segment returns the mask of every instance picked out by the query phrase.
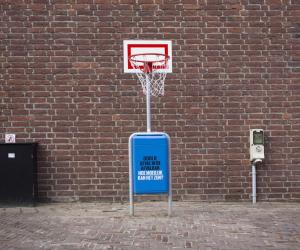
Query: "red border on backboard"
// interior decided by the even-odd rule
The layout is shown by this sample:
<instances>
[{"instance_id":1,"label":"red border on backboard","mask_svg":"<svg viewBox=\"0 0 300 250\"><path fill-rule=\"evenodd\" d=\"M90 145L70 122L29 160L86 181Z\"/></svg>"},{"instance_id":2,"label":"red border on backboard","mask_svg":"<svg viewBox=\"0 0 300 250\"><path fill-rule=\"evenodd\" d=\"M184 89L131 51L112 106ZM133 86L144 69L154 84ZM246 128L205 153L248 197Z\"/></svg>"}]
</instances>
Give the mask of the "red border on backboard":
<instances>
[{"instance_id":1,"label":"red border on backboard","mask_svg":"<svg viewBox=\"0 0 300 250\"><path fill-rule=\"evenodd\" d=\"M166 72L167 73L171 73L172 71L172 42L169 40L125 40L123 41L124 67L124 72L127 73L136 73L139 71L136 69L131 65L130 58L132 55L132 49L137 48L145 49L145 52L140 52L143 53L147 53L147 48L156 48L160 49L157 53L163 53L169 57L168 61L167 68L161 70ZM163 52L161 51L162 47L163 48ZM156 52L152 50L151 52Z\"/></svg>"},{"instance_id":2,"label":"red border on backboard","mask_svg":"<svg viewBox=\"0 0 300 250\"><path fill-rule=\"evenodd\" d=\"M127 49L128 49L127 53L128 57L128 69L133 69L135 68L131 65L130 60L131 55L132 57L131 50L133 48L164 48L164 54L166 55L170 54L168 52L168 45L166 44L129 44Z\"/></svg>"}]
</instances>

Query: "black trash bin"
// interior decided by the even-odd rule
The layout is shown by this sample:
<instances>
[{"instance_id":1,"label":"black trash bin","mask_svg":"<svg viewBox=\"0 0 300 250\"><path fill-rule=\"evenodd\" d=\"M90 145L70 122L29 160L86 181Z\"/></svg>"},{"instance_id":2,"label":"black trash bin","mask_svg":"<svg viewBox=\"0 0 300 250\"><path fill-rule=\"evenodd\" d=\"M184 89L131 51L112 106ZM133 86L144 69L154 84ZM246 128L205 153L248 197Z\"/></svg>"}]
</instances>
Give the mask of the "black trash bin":
<instances>
[{"instance_id":1,"label":"black trash bin","mask_svg":"<svg viewBox=\"0 0 300 250\"><path fill-rule=\"evenodd\" d=\"M32 204L36 201L37 195L37 143L17 143L13 144L0 144L0 200L1 204L21 203L28 204Z\"/></svg>"}]
</instances>

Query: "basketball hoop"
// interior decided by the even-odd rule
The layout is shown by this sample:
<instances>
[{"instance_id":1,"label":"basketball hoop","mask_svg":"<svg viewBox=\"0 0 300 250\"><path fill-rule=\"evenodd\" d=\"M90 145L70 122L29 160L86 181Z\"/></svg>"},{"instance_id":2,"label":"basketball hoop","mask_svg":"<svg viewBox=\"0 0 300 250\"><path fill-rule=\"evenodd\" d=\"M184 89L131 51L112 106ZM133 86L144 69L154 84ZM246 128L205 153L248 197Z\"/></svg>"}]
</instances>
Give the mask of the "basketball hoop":
<instances>
[{"instance_id":1,"label":"basketball hoop","mask_svg":"<svg viewBox=\"0 0 300 250\"><path fill-rule=\"evenodd\" d=\"M151 95L156 96L160 96L164 95L164 83L166 76L166 69L168 65L168 61L169 57L165 54L153 53L145 53L141 54L137 54L133 55L129 58L131 64L133 68L137 70L136 73L142 86L144 95L147 95L148 86L149 87L149 91Z\"/></svg>"},{"instance_id":2,"label":"basketball hoop","mask_svg":"<svg viewBox=\"0 0 300 250\"><path fill-rule=\"evenodd\" d=\"M130 136L129 141L129 192L130 214L134 216L134 195L145 194L161 194L168 193L168 199L169 209L168 214L171 215L172 195L171 174L170 139L167 134L158 132L151 132L151 96L160 96L164 95L164 83L167 73L172 73L172 40L123 40L123 59L124 73L133 73L137 75L145 95L146 107L146 111L147 133L135 133ZM153 155L153 160L157 160L160 169L162 174L156 178L146 178L147 176L140 174L141 170L140 158L152 158ZM166 167L167 171L163 172ZM150 188L154 188L152 192ZM149 191L147 189L149 186Z\"/></svg>"}]
</instances>

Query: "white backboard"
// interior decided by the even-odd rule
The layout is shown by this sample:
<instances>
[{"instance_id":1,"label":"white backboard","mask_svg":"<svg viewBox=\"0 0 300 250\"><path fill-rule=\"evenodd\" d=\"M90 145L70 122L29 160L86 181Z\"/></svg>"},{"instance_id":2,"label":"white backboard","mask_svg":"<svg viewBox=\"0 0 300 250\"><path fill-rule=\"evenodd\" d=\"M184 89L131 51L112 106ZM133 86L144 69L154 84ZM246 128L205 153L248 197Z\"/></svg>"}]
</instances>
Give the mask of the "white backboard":
<instances>
[{"instance_id":1,"label":"white backboard","mask_svg":"<svg viewBox=\"0 0 300 250\"><path fill-rule=\"evenodd\" d=\"M138 70L134 68L131 64L129 59L132 55L150 53L158 54L162 54L168 57L169 58L165 68L164 69L160 69L161 72L171 73L172 71L172 42L169 40L124 40L123 42L124 64L124 72L127 73L136 73Z\"/></svg>"}]
</instances>

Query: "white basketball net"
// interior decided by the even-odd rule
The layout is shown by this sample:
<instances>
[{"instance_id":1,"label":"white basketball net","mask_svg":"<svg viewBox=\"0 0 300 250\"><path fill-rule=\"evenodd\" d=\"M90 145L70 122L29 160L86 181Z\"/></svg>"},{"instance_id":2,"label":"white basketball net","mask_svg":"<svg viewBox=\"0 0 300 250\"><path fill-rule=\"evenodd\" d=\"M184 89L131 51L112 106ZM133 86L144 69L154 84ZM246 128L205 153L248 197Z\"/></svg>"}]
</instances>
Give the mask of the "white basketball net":
<instances>
[{"instance_id":1,"label":"white basketball net","mask_svg":"<svg viewBox=\"0 0 300 250\"><path fill-rule=\"evenodd\" d=\"M164 83L166 76L166 70L168 59L168 57L163 54L137 54L139 55L134 55L130 57L130 61L132 66L137 70L136 73L143 88L143 92L146 96L147 92L147 81L149 81L150 94L154 96L160 96L164 95Z\"/></svg>"}]
</instances>

